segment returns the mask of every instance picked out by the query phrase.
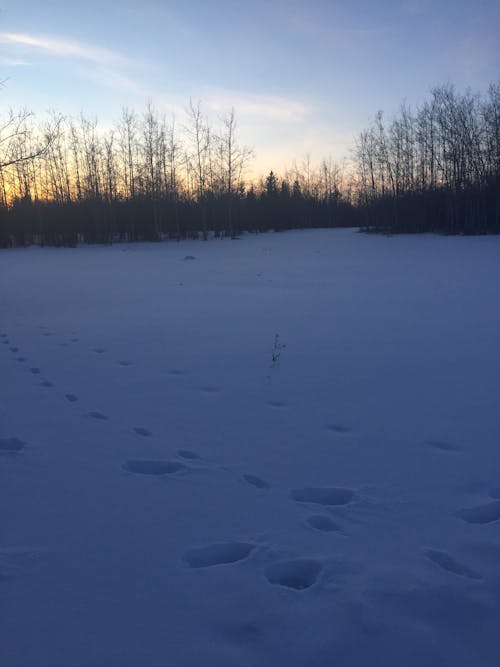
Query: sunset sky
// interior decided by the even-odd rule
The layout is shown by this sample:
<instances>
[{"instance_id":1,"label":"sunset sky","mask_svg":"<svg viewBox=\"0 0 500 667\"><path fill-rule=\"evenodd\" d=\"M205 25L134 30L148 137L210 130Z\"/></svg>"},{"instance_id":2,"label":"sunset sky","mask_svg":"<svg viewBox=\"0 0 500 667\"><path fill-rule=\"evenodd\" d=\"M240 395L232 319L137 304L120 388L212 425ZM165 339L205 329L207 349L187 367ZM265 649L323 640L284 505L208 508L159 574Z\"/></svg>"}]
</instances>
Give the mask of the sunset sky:
<instances>
[{"instance_id":1,"label":"sunset sky","mask_svg":"<svg viewBox=\"0 0 500 667\"><path fill-rule=\"evenodd\" d=\"M258 0L249 3L230 0L167 2L95 1L69 3L65 0L24 0L0 5L0 78L6 80L1 95L2 109L26 107L41 115L50 109L77 116L81 111L107 125L120 117L123 106L141 111L149 100L162 112L174 113L180 123L190 99L201 100L205 112L214 119L235 106L241 141L255 149L255 168L279 170L310 153L314 161L330 155L339 160L346 156L356 134L368 123L378 109L394 113L403 99L412 104L421 102L433 85L450 82L462 89L485 90L489 83L498 79L500 70L500 2L494 0L459 1L421 0L394 1Z\"/></svg>"}]
</instances>

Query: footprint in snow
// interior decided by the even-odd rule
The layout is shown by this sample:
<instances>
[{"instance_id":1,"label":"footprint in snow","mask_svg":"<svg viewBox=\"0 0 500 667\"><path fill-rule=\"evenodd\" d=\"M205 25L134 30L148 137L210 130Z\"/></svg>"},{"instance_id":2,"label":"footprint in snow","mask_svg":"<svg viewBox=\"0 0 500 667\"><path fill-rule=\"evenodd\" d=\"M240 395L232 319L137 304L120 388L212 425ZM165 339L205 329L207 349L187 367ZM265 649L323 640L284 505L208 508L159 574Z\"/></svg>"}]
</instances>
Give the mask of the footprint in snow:
<instances>
[{"instance_id":1,"label":"footprint in snow","mask_svg":"<svg viewBox=\"0 0 500 667\"><path fill-rule=\"evenodd\" d=\"M187 467L183 464L177 461L155 460L129 460L121 466L122 468L128 472L136 473L137 474L161 476L178 472L182 470L187 470Z\"/></svg>"},{"instance_id":2,"label":"footprint in snow","mask_svg":"<svg viewBox=\"0 0 500 667\"><path fill-rule=\"evenodd\" d=\"M8 349L13 353L17 353L19 350L19 348L14 346L12 346Z\"/></svg>"},{"instance_id":3,"label":"footprint in snow","mask_svg":"<svg viewBox=\"0 0 500 667\"><path fill-rule=\"evenodd\" d=\"M75 394L67 393L69 394L65 394L65 398L70 402L75 402L79 399L78 398Z\"/></svg>"},{"instance_id":4,"label":"footprint in snow","mask_svg":"<svg viewBox=\"0 0 500 667\"><path fill-rule=\"evenodd\" d=\"M54 386L54 383L48 380L43 380L40 382L40 386L47 388L50 388Z\"/></svg>"},{"instance_id":5,"label":"footprint in snow","mask_svg":"<svg viewBox=\"0 0 500 667\"><path fill-rule=\"evenodd\" d=\"M271 400L273 401L267 401L267 406L274 409L283 409L287 407L286 403L279 401Z\"/></svg>"},{"instance_id":6,"label":"footprint in snow","mask_svg":"<svg viewBox=\"0 0 500 667\"><path fill-rule=\"evenodd\" d=\"M324 532L328 532L341 531L341 527L333 521L330 517L323 515L312 515L306 518L306 523L311 527L317 530Z\"/></svg>"},{"instance_id":7,"label":"footprint in snow","mask_svg":"<svg viewBox=\"0 0 500 667\"><path fill-rule=\"evenodd\" d=\"M298 558L277 562L272 564L267 567L265 575L269 583L297 590L303 590L311 587L317 580L323 568L322 564L318 561L314 559L302 558Z\"/></svg>"},{"instance_id":8,"label":"footprint in snow","mask_svg":"<svg viewBox=\"0 0 500 667\"><path fill-rule=\"evenodd\" d=\"M91 348L90 352L91 351L97 354L102 354L107 351L106 350L106 349L101 347L97 347L95 348Z\"/></svg>"},{"instance_id":9,"label":"footprint in snow","mask_svg":"<svg viewBox=\"0 0 500 667\"><path fill-rule=\"evenodd\" d=\"M80 340L77 338L71 338L70 341L72 343L76 343Z\"/></svg>"},{"instance_id":10,"label":"footprint in snow","mask_svg":"<svg viewBox=\"0 0 500 667\"><path fill-rule=\"evenodd\" d=\"M214 394L218 393L219 389L217 387L213 386L205 386L201 388L201 391L206 394Z\"/></svg>"},{"instance_id":11,"label":"footprint in snow","mask_svg":"<svg viewBox=\"0 0 500 667\"><path fill-rule=\"evenodd\" d=\"M46 332L42 333L42 335L46 337L54 335L52 332Z\"/></svg>"},{"instance_id":12,"label":"footprint in snow","mask_svg":"<svg viewBox=\"0 0 500 667\"><path fill-rule=\"evenodd\" d=\"M291 499L300 502L319 504L325 506L330 506L345 505L351 502L355 497L354 491L348 488L338 487L305 487L307 488L296 489L292 490L290 494Z\"/></svg>"},{"instance_id":13,"label":"footprint in snow","mask_svg":"<svg viewBox=\"0 0 500 667\"><path fill-rule=\"evenodd\" d=\"M184 449L180 449L177 453L179 457L189 460L197 460L201 459L200 455L193 451Z\"/></svg>"},{"instance_id":14,"label":"footprint in snow","mask_svg":"<svg viewBox=\"0 0 500 667\"><path fill-rule=\"evenodd\" d=\"M108 416L98 411L91 411L87 413L84 416L99 420L108 420Z\"/></svg>"},{"instance_id":15,"label":"footprint in snow","mask_svg":"<svg viewBox=\"0 0 500 667\"><path fill-rule=\"evenodd\" d=\"M12 437L8 438L0 438L0 452L20 452L26 447L26 443L20 439L16 437Z\"/></svg>"},{"instance_id":16,"label":"footprint in snow","mask_svg":"<svg viewBox=\"0 0 500 667\"><path fill-rule=\"evenodd\" d=\"M10 340L8 339L4 339L2 342L3 344L8 345L10 344Z\"/></svg>"},{"instance_id":17,"label":"footprint in snow","mask_svg":"<svg viewBox=\"0 0 500 667\"><path fill-rule=\"evenodd\" d=\"M484 524L493 522L500 519L500 500L494 500L491 502L471 508L465 508L456 512L456 516L469 523L478 524Z\"/></svg>"},{"instance_id":18,"label":"footprint in snow","mask_svg":"<svg viewBox=\"0 0 500 667\"><path fill-rule=\"evenodd\" d=\"M330 424L326 425L326 430L331 433L338 435L346 435L351 434L352 430L349 426L342 424L334 423L336 424Z\"/></svg>"},{"instance_id":19,"label":"footprint in snow","mask_svg":"<svg viewBox=\"0 0 500 667\"><path fill-rule=\"evenodd\" d=\"M191 255L186 255L183 259L183 261L191 261L196 259L196 257Z\"/></svg>"},{"instance_id":20,"label":"footprint in snow","mask_svg":"<svg viewBox=\"0 0 500 667\"><path fill-rule=\"evenodd\" d=\"M137 427L133 427L133 429L132 429L135 433L144 437L148 437L152 435L152 432L148 429L144 427L139 426Z\"/></svg>"},{"instance_id":21,"label":"footprint in snow","mask_svg":"<svg viewBox=\"0 0 500 667\"><path fill-rule=\"evenodd\" d=\"M256 475L248 474L243 474L242 479L247 483L259 489L269 489L270 487L269 483L264 480Z\"/></svg>"},{"instance_id":22,"label":"footprint in snow","mask_svg":"<svg viewBox=\"0 0 500 667\"><path fill-rule=\"evenodd\" d=\"M25 357L24 357L21 356L16 358L16 361L20 363L24 363L26 361Z\"/></svg>"},{"instance_id":23,"label":"footprint in snow","mask_svg":"<svg viewBox=\"0 0 500 667\"><path fill-rule=\"evenodd\" d=\"M456 575L473 579L479 580L483 578L479 573L458 561L446 552L432 549L424 549L423 552L426 557L443 569Z\"/></svg>"},{"instance_id":24,"label":"footprint in snow","mask_svg":"<svg viewBox=\"0 0 500 667\"><path fill-rule=\"evenodd\" d=\"M132 364L132 362L125 360L120 360L116 363L121 366L124 367L131 366Z\"/></svg>"},{"instance_id":25,"label":"footprint in snow","mask_svg":"<svg viewBox=\"0 0 500 667\"><path fill-rule=\"evenodd\" d=\"M248 557L255 547L255 545L250 543L233 541L234 542L218 543L192 549L184 553L183 559L189 568L201 568L238 562Z\"/></svg>"},{"instance_id":26,"label":"footprint in snow","mask_svg":"<svg viewBox=\"0 0 500 667\"><path fill-rule=\"evenodd\" d=\"M181 370L175 369L173 369L168 372L168 374L171 376L179 376L183 375L183 372Z\"/></svg>"},{"instance_id":27,"label":"footprint in snow","mask_svg":"<svg viewBox=\"0 0 500 667\"><path fill-rule=\"evenodd\" d=\"M431 447L442 451L451 452L460 452L461 448L457 445L453 443L447 441L435 440L426 440L426 444Z\"/></svg>"}]
</instances>

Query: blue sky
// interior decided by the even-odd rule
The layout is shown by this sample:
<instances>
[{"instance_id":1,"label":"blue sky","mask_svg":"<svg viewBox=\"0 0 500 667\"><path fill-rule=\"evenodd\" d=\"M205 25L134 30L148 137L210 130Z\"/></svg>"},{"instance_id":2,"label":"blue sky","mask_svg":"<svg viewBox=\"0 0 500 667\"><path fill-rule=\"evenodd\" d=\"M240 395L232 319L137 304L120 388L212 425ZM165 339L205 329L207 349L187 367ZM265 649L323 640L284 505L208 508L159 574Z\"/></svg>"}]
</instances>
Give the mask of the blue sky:
<instances>
[{"instance_id":1,"label":"blue sky","mask_svg":"<svg viewBox=\"0 0 500 667\"><path fill-rule=\"evenodd\" d=\"M0 78L7 79L1 94L2 107L26 107L42 114L49 109L76 115L81 112L98 118L104 126L119 118L124 105L141 111L149 100L161 111L175 114L180 123L190 99L201 100L206 113L214 118L235 106L241 140L255 149L257 170L279 170L310 153L314 161L330 155L339 160L346 155L355 135L364 128L379 108L394 113L403 99L414 105L423 100L432 86L452 81L459 89L485 90L488 84L500 78L500 2L492 0L459 1L421 0L391 1L255 0L251 3L225 0L178 2L93 1L82 2L25 0L0 4Z\"/></svg>"}]
</instances>

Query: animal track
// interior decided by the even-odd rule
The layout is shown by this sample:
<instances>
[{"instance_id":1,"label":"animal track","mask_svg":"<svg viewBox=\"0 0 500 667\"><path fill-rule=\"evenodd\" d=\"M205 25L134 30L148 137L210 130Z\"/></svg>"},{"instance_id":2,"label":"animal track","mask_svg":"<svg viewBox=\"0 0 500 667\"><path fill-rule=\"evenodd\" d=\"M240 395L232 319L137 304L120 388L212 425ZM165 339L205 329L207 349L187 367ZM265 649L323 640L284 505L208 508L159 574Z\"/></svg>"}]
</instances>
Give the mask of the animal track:
<instances>
[{"instance_id":1,"label":"animal track","mask_svg":"<svg viewBox=\"0 0 500 667\"><path fill-rule=\"evenodd\" d=\"M353 430L349 427L345 425L339 424L327 424L326 429L330 432L339 435L346 435L351 433L352 431Z\"/></svg>"},{"instance_id":2,"label":"animal track","mask_svg":"<svg viewBox=\"0 0 500 667\"><path fill-rule=\"evenodd\" d=\"M26 361L25 357L24 357L21 356L16 358L16 361L22 363Z\"/></svg>"},{"instance_id":3,"label":"animal track","mask_svg":"<svg viewBox=\"0 0 500 667\"><path fill-rule=\"evenodd\" d=\"M208 567L217 565L234 563L244 559L252 552L255 547L252 543L238 542L234 542L220 543L208 545L203 547L191 549L184 554L183 559L190 568L197 568Z\"/></svg>"},{"instance_id":4,"label":"animal track","mask_svg":"<svg viewBox=\"0 0 500 667\"><path fill-rule=\"evenodd\" d=\"M17 353L19 350L19 348L14 346L12 346L8 349L13 353Z\"/></svg>"},{"instance_id":5,"label":"animal track","mask_svg":"<svg viewBox=\"0 0 500 667\"><path fill-rule=\"evenodd\" d=\"M30 368L30 372L35 375L41 374L39 373L41 372L40 368L34 367L32 368Z\"/></svg>"},{"instance_id":6,"label":"animal track","mask_svg":"<svg viewBox=\"0 0 500 667\"><path fill-rule=\"evenodd\" d=\"M108 416L98 411L91 411L85 414L85 416L93 418L99 420L108 420Z\"/></svg>"},{"instance_id":7,"label":"animal track","mask_svg":"<svg viewBox=\"0 0 500 667\"><path fill-rule=\"evenodd\" d=\"M284 402L278 401L272 400L274 401L269 401L267 402L267 406L272 408L275 409L283 409L287 407L287 406Z\"/></svg>"},{"instance_id":8,"label":"animal track","mask_svg":"<svg viewBox=\"0 0 500 667\"><path fill-rule=\"evenodd\" d=\"M184 373L180 370L176 369L173 369L168 372L168 374L171 376L179 376L183 374Z\"/></svg>"},{"instance_id":9,"label":"animal track","mask_svg":"<svg viewBox=\"0 0 500 667\"><path fill-rule=\"evenodd\" d=\"M271 584L275 584L298 590L303 590L309 588L317 581L318 577L322 570L322 564L314 559L293 559L285 561L281 561L268 566L266 573L266 578Z\"/></svg>"},{"instance_id":10,"label":"animal track","mask_svg":"<svg viewBox=\"0 0 500 667\"><path fill-rule=\"evenodd\" d=\"M453 443L437 440L429 440L425 442L429 446L443 451L452 452L457 452L461 451L461 448Z\"/></svg>"},{"instance_id":11,"label":"animal track","mask_svg":"<svg viewBox=\"0 0 500 667\"><path fill-rule=\"evenodd\" d=\"M322 515L312 515L306 518L306 522L313 528L317 530L325 532L340 531L341 529L330 517Z\"/></svg>"},{"instance_id":12,"label":"animal track","mask_svg":"<svg viewBox=\"0 0 500 667\"><path fill-rule=\"evenodd\" d=\"M132 362L125 360L119 360L118 363L118 365L125 367L133 365L132 364Z\"/></svg>"},{"instance_id":13,"label":"animal track","mask_svg":"<svg viewBox=\"0 0 500 667\"><path fill-rule=\"evenodd\" d=\"M469 523L482 524L490 523L500 519L500 500L495 500L491 502L471 508L460 509L455 515Z\"/></svg>"},{"instance_id":14,"label":"animal track","mask_svg":"<svg viewBox=\"0 0 500 667\"><path fill-rule=\"evenodd\" d=\"M97 354L102 354L107 351L106 350L105 348L98 347L94 348L91 348L91 351Z\"/></svg>"},{"instance_id":15,"label":"animal track","mask_svg":"<svg viewBox=\"0 0 500 667\"><path fill-rule=\"evenodd\" d=\"M133 430L135 433L144 437L148 437L152 435L152 432L148 429L144 427L134 427Z\"/></svg>"},{"instance_id":16,"label":"animal track","mask_svg":"<svg viewBox=\"0 0 500 667\"><path fill-rule=\"evenodd\" d=\"M314 503L326 506L343 505L350 503L355 498L355 493L351 489L338 487L311 487L307 488L291 490L290 497L294 500L298 502Z\"/></svg>"},{"instance_id":17,"label":"animal track","mask_svg":"<svg viewBox=\"0 0 500 667\"><path fill-rule=\"evenodd\" d=\"M75 402L79 399L78 398L76 395L69 393L70 394L65 394L65 398L70 402Z\"/></svg>"},{"instance_id":18,"label":"animal track","mask_svg":"<svg viewBox=\"0 0 500 667\"><path fill-rule=\"evenodd\" d=\"M4 438L0 439L0 451L9 452L20 452L25 448L26 444L25 442L16 437L9 438Z\"/></svg>"},{"instance_id":19,"label":"animal track","mask_svg":"<svg viewBox=\"0 0 500 667\"><path fill-rule=\"evenodd\" d=\"M180 449L179 451L178 449L178 455L183 458L185 459L192 460L200 459L201 457L196 452L189 450L184 449Z\"/></svg>"},{"instance_id":20,"label":"animal track","mask_svg":"<svg viewBox=\"0 0 500 667\"><path fill-rule=\"evenodd\" d=\"M270 485L266 481L259 477L251 474L243 474L242 479L249 484L257 488L262 489L269 489Z\"/></svg>"},{"instance_id":21,"label":"animal track","mask_svg":"<svg viewBox=\"0 0 500 667\"><path fill-rule=\"evenodd\" d=\"M54 385L55 384L48 380L43 380L40 382L40 386L47 388L50 388L54 386Z\"/></svg>"},{"instance_id":22,"label":"animal track","mask_svg":"<svg viewBox=\"0 0 500 667\"><path fill-rule=\"evenodd\" d=\"M483 578L480 574L467 566L459 562L446 552L432 549L424 549L423 552L426 557L443 569L456 575L478 580Z\"/></svg>"},{"instance_id":23,"label":"animal track","mask_svg":"<svg viewBox=\"0 0 500 667\"><path fill-rule=\"evenodd\" d=\"M138 474L151 475L155 475L159 476L167 474L171 474L186 469L185 465L179 462L175 461L147 460L128 460L122 467L126 471Z\"/></svg>"}]
</instances>

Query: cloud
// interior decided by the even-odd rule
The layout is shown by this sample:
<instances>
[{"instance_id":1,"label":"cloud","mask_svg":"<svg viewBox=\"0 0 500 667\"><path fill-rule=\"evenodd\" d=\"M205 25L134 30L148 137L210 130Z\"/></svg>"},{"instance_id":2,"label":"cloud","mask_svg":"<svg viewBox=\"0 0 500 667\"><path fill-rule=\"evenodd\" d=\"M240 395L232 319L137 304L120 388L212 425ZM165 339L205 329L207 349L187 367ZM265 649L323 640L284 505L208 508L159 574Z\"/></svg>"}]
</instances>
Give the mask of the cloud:
<instances>
[{"instance_id":1,"label":"cloud","mask_svg":"<svg viewBox=\"0 0 500 667\"><path fill-rule=\"evenodd\" d=\"M204 99L209 109L216 112L226 111L234 107L238 115L260 119L294 124L303 122L311 111L310 107L299 101L277 96L259 94L225 91L212 91L205 95Z\"/></svg>"},{"instance_id":2,"label":"cloud","mask_svg":"<svg viewBox=\"0 0 500 667\"><path fill-rule=\"evenodd\" d=\"M80 67L79 70L86 78L100 85L136 95L147 97L147 92L132 79L123 74L118 71L104 67L100 67L96 69L87 67Z\"/></svg>"},{"instance_id":3,"label":"cloud","mask_svg":"<svg viewBox=\"0 0 500 667\"><path fill-rule=\"evenodd\" d=\"M41 51L58 57L78 59L109 67L125 65L129 61L126 57L116 52L89 44L57 37L50 37L21 33L0 33L0 43L9 44L33 50Z\"/></svg>"},{"instance_id":4,"label":"cloud","mask_svg":"<svg viewBox=\"0 0 500 667\"><path fill-rule=\"evenodd\" d=\"M39 35L23 33L12 33L2 32L0 36L0 44L6 44L19 51L41 53L68 61L72 61L75 72L100 85L133 94L145 94L138 84L127 75L134 63L118 52L91 44L60 37ZM5 65L12 65L30 64L24 60L13 57L0 59ZM127 74L123 73L126 67Z\"/></svg>"},{"instance_id":5,"label":"cloud","mask_svg":"<svg viewBox=\"0 0 500 667\"><path fill-rule=\"evenodd\" d=\"M0 65L7 67L11 67L28 66L32 63L24 59L4 57L0 57Z\"/></svg>"}]
</instances>

